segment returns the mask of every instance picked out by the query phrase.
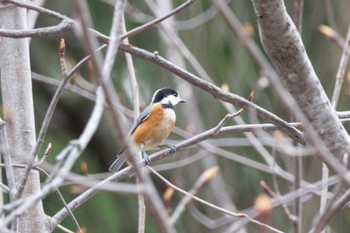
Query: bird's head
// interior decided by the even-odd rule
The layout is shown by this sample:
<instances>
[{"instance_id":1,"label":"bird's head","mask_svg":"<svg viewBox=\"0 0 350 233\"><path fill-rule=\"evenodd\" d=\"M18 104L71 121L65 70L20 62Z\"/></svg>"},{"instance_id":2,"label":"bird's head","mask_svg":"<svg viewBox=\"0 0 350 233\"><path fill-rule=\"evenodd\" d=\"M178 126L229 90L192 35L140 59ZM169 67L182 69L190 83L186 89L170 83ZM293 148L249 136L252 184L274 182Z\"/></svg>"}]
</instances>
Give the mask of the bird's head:
<instances>
[{"instance_id":1,"label":"bird's head","mask_svg":"<svg viewBox=\"0 0 350 233\"><path fill-rule=\"evenodd\" d=\"M152 98L152 104L157 103L165 104L169 104L173 106L175 106L180 103L184 103L185 101L180 96L178 92L170 88L166 87L161 89L160 89L155 92Z\"/></svg>"}]
</instances>

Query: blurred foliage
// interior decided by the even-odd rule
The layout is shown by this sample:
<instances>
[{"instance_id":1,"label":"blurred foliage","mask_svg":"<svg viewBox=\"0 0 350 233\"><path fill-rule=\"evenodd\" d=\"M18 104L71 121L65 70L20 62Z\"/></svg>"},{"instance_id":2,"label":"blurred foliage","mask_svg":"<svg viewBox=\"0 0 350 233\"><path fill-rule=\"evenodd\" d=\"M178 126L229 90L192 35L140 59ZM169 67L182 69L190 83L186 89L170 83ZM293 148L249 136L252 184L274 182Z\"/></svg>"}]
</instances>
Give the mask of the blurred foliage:
<instances>
[{"instance_id":1,"label":"blurred foliage","mask_svg":"<svg viewBox=\"0 0 350 233\"><path fill-rule=\"evenodd\" d=\"M227 84L232 92L247 98L251 91L255 90L255 103L288 120L290 116L287 110L278 99L271 87L257 88L257 82L260 75L259 68L254 60L220 14L218 12L214 17L194 28L178 31L180 37L212 79L216 85ZM345 37L349 21L350 4L348 0L330 1L305 1L302 34L306 49L317 73L328 95L331 96L342 50L322 35L317 30L320 24L329 25ZM137 232L137 196L101 192L81 207L75 213L81 225L86 227L88 232ZM65 91L54 114L44 146L52 141L53 149L48 161L55 163L54 157L69 141L80 135L93 107L93 103L75 94ZM229 195L240 211L251 207L257 195L262 192L258 182L263 179L272 187L271 175L269 175L215 155L219 161L220 169ZM90 173L105 172L121 146L118 141L118 136L114 130L107 109L99 130L73 171L81 174L79 162L86 161ZM139 83L141 103L143 107L149 102L153 92L160 87L168 85L177 87L188 84L155 65L141 59L133 58ZM60 38L49 37L47 38L32 38L31 43L32 71L60 80L61 77L58 48ZM210 128L216 125L227 112L209 95L195 88L195 96L205 129ZM119 52L113 75L113 81L123 104L130 108L132 107L130 86L123 52ZM130 44L152 52L157 51L165 57L167 46L159 33L157 26L130 38ZM101 1L88 0L95 28L102 33L109 34L113 7ZM180 169L163 172L166 177L185 189L190 189L197 177L204 169L201 164L194 163ZM34 81L34 95L37 127L39 128L56 87ZM231 8L243 24L251 25L253 29L253 38L260 45L254 12L250 1L236 0L230 3ZM187 210L175 225L179 232L220 232L221 227L216 231L206 228L194 219ZM77 62L86 55L81 42L75 37L74 32L63 36L66 40L66 56L68 60ZM177 15L175 19L183 21L190 19L203 13L212 6L210 1L199 0ZM319 179L321 174L321 164L316 158L305 158L304 163L304 179L310 181ZM274 210L269 222L278 229L292 229L292 225L280 208ZM71 1L50 1L44 6L74 18L74 9ZM343 210L332 226L334 232L345 232L349 227L349 210ZM55 193L45 200L44 206L47 214L51 215L64 207ZM303 218L304 224L307 228L318 209L314 207L318 199L305 202ZM245 157L263 162L259 155L252 148L245 146L230 150ZM177 110L178 116L178 127L185 129L193 123L180 106ZM345 82L339 104L339 110L348 110L349 84ZM129 1L129 5L148 16L153 15L143 1ZM194 203L195 208L214 219L222 217L218 212ZM197 149L176 153L178 154L159 163L173 162L195 153ZM133 13L125 14L127 27L131 29L142 24L134 20ZM72 185L60 188L67 202L77 195L72 193ZM45 16L40 16L36 27L51 25L57 22ZM207 185L198 195L209 201L215 202ZM151 217L147 216L146 232L157 232ZM79 73L88 81L94 80L88 69L84 67ZM292 188L284 181L279 179L281 193L287 192ZM161 195L167 187L155 177L155 182ZM62 224L71 229L75 229L69 216ZM293 15L293 0L286 0L288 11ZM288 162L276 154L279 163L283 168ZM176 193L173 202L174 208L182 196ZM248 232L256 232L255 225L248 224ZM177 0L172 2L176 7L183 2ZM187 62L185 69L194 72ZM229 135L235 138L243 138L243 135ZM244 113L243 118L248 122L248 116ZM131 179L125 182L135 182Z\"/></svg>"}]
</instances>

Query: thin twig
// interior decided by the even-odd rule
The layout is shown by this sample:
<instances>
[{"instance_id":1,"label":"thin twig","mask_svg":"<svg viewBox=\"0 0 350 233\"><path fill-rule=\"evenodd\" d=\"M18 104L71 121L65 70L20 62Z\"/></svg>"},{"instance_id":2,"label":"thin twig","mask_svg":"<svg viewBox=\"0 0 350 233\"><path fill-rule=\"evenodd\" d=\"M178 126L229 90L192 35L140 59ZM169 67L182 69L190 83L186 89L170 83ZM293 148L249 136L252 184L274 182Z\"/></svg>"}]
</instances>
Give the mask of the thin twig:
<instances>
[{"instance_id":1,"label":"thin twig","mask_svg":"<svg viewBox=\"0 0 350 233\"><path fill-rule=\"evenodd\" d=\"M272 168L273 173L272 174L272 179L274 187L275 192L273 193L275 194L274 196L277 200L281 201L281 205L284 211L287 216L293 223L297 222L297 217L293 215L286 204L287 203L284 203L280 197L281 197L281 195L278 184L276 174L274 171L276 169ZM273 155L275 158L275 151L273 151ZM276 164L276 160L274 157L275 164L273 166L277 165Z\"/></svg>"},{"instance_id":2,"label":"thin twig","mask_svg":"<svg viewBox=\"0 0 350 233\"><path fill-rule=\"evenodd\" d=\"M62 81L56 91L51 101L48 109L46 113L41 127L39 133L36 145L32 153L32 158L29 160L20 183L18 190L16 194L17 198L21 196L28 178L28 175L33 167L35 160L40 149L44 141L45 136L55 109L60 98L63 92L64 88L70 79L78 69L79 69L86 63L88 59L83 59L76 65Z\"/></svg>"},{"instance_id":3,"label":"thin twig","mask_svg":"<svg viewBox=\"0 0 350 233\"><path fill-rule=\"evenodd\" d=\"M159 55L155 55L155 54L142 49L127 45L123 44L120 44L120 49L124 51L156 64L165 69L168 70L193 85L211 94L213 97L240 107L243 107L247 109L247 111L254 111L260 117L272 123L278 127L289 136L293 139L302 144L306 144L306 140L303 134L298 130L285 121L268 111L264 109L250 101L232 93L226 92L220 88L210 83L172 63Z\"/></svg>"},{"instance_id":4,"label":"thin twig","mask_svg":"<svg viewBox=\"0 0 350 233\"><path fill-rule=\"evenodd\" d=\"M329 26L321 24L321 25L318 26L318 30L324 35L325 35L325 37L333 42L335 42L338 47L342 49L343 49L345 45L345 41L343 37L335 30Z\"/></svg>"},{"instance_id":5,"label":"thin twig","mask_svg":"<svg viewBox=\"0 0 350 233\"><path fill-rule=\"evenodd\" d=\"M134 120L135 122L140 113L139 107L139 88L135 70L132 56L130 54L126 53L125 52L125 57L127 64L128 71L129 75L132 93L134 117ZM126 29L126 28L124 16L123 17L123 24L122 26L123 32L125 35ZM123 40L123 36L121 36L122 42L126 44L129 44L129 41L127 37L126 36Z\"/></svg>"},{"instance_id":6,"label":"thin twig","mask_svg":"<svg viewBox=\"0 0 350 233\"><path fill-rule=\"evenodd\" d=\"M79 86L74 83L75 84L70 83L66 83L68 84L64 87L66 90L72 91L71 92L76 94L90 101L95 101L96 97L94 93ZM56 86L56 87L60 86L61 81L57 80L57 79L40 74L33 72L31 74L32 80L44 83L49 85Z\"/></svg>"},{"instance_id":7,"label":"thin twig","mask_svg":"<svg viewBox=\"0 0 350 233\"><path fill-rule=\"evenodd\" d=\"M173 188L179 192L185 195L189 196L193 199L203 204L219 211L228 215L238 218L245 218L249 220L250 222L255 224L266 228L274 232L278 232L281 233L283 232L279 230L268 225L258 221L252 218L248 215L244 213L236 213L225 209L215 205L202 199L197 197L186 191L176 186L166 179L156 171L150 167L149 166L149 170L164 182L169 186Z\"/></svg>"},{"instance_id":8,"label":"thin twig","mask_svg":"<svg viewBox=\"0 0 350 233\"><path fill-rule=\"evenodd\" d=\"M165 210L152 182L147 174L142 174L141 169L137 164L134 155L136 155L135 150L130 144L127 139L126 133L123 129L123 124L120 119L120 112L115 108L114 103L119 102L112 84L110 80L110 76L119 45L122 17L125 1L117 1L114 8L114 13L110 36L110 45L107 51L105 61L103 65L101 73L102 75L99 81L106 97L106 100L110 107L113 122L121 135L122 141L126 146L125 152L129 157L130 162L136 165L135 169L137 176L141 183L144 183L148 188L144 194L145 199L151 213L160 231L165 232L176 232L172 225L170 225L165 214ZM84 28L83 28L89 47L97 42L88 34ZM82 16L89 10L85 10L84 12L80 12ZM85 22L88 22L87 18L85 16ZM75 3L82 4L80 1ZM90 48L91 53L93 52Z\"/></svg>"},{"instance_id":9,"label":"thin twig","mask_svg":"<svg viewBox=\"0 0 350 233\"><path fill-rule=\"evenodd\" d=\"M77 231L81 231L81 229L80 225L75 216L68 206L67 207L67 203L64 198L60 190L56 186L55 190L60 200L65 208L68 212L75 226ZM42 169L40 169L37 168L41 173L45 174L48 179L52 181L52 179L48 173Z\"/></svg>"},{"instance_id":10,"label":"thin twig","mask_svg":"<svg viewBox=\"0 0 350 233\"><path fill-rule=\"evenodd\" d=\"M52 145L53 144L49 143L42 157L34 166L36 167L43 163L45 161L46 161L47 158L51 152L52 146Z\"/></svg>"},{"instance_id":11,"label":"thin twig","mask_svg":"<svg viewBox=\"0 0 350 233\"><path fill-rule=\"evenodd\" d=\"M0 155L1 153L5 164L5 172L8 185L10 200L12 201L16 199L15 195L16 193L16 187L14 177L10 152L8 146L6 132L5 127L5 123L0 117Z\"/></svg>"},{"instance_id":12,"label":"thin twig","mask_svg":"<svg viewBox=\"0 0 350 233\"><path fill-rule=\"evenodd\" d=\"M349 24L348 33L346 39L345 44L341 58L336 76L336 80L331 101L332 105L336 109L338 102L342 85L344 81L344 76L350 54L350 42L350 22ZM322 191L322 193L320 201L320 214L323 215L326 210L327 200L328 187L326 185L328 182L329 174L329 170L326 164L322 163L322 180L324 184L324 188Z\"/></svg>"},{"instance_id":13,"label":"thin twig","mask_svg":"<svg viewBox=\"0 0 350 233\"><path fill-rule=\"evenodd\" d=\"M7 37L15 38L38 37L58 35L69 32L73 29L73 23L74 21L67 17L54 11L49 10L42 7L34 6L34 5L23 2L11 0L1 0L1 2L6 3L10 3L15 5L19 7L25 8L39 12L58 19L62 21L58 25L46 27L27 30L16 30L0 29L0 36Z\"/></svg>"},{"instance_id":14,"label":"thin twig","mask_svg":"<svg viewBox=\"0 0 350 233\"><path fill-rule=\"evenodd\" d=\"M120 120L119 113L115 108L113 104L116 100L118 103L118 99L115 92L110 83L109 77L110 71L109 69L109 73L103 71L104 76L101 83L105 91L106 95L106 99L110 106L111 113L113 122L121 134L122 142L126 144L126 148L125 153L127 153L132 164L136 165L135 168L137 176L141 183L145 184L148 188L144 194L145 201L150 211L153 216L155 222L160 231L165 232L175 232L175 228L169 223L167 215L163 205L159 196L157 193L153 183L147 173L143 173L137 163L135 156L136 156L135 149L131 146L127 139L126 134L123 129L123 124ZM111 56L115 56L119 45L119 36L115 33L111 33L112 35L110 45L107 52L106 60L110 61L112 59L108 59L110 50ZM119 20L115 15L113 19L112 30L115 30L122 27L117 27L121 21L121 16ZM118 7L118 1L115 7L115 14L117 13ZM108 65L103 67L109 68Z\"/></svg>"},{"instance_id":15,"label":"thin twig","mask_svg":"<svg viewBox=\"0 0 350 233\"><path fill-rule=\"evenodd\" d=\"M165 43L170 45L167 47L172 47L175 53L169 52L166 54L170 57L170 61L171 61L180 56L187 60L189 64L193 67L194 70L198 75L202 79L210 83L215 83L211 78L204 68L200 63L196 57L186 45L178 35L178 33L174 30L174 26L169 22L168 24L164 23L164 24L159 25L162 30L161 36L165 38ZM153 0L147 0L146 2L149 6L149 8L155 16L160 16L162 11L158 6ZM254 146L261 153L262 149L259 150L258 146L257 139L250 134L249 133L248 138ZM236 111L231 105L221 101L218 103L222 104L225 109L229 112ZM185 63L184 63L183 59L176 59L176 64L180 67L184 67ZM216 182L223 181L219 177ZM236 122L241 118L237 117ZM199 121L196 125L200 125ZM229 198L226 200L230 202ZM216 189L213 189L216 193ZM214 162L214 160L211 161Z\"/></svg>"},{"instance_id":16,"label":"thin twig","mask_svg":"<svg viewBox=\"0 0 350 233\"><path fill-rule=\"evenodd\" d=\"M298 233L302 232L301 227L302 229L302 219L303 221L302 214L302 203L299 197L294 201L294 215L296 218L294 222L293 221L294 227L294 233ZM299 156L295 156L297 157L293 158L295 166L295 181L293 185L293 188L296 190L300 189L301 185L301 182L303 178L303 161L301 157ZM301 149L295 142L294 144L300 151Z\"/></svg>"},{"instance_id":17,"label":"thin twig","mask_svg":"<svg viewBox=\"0 0 350 233\"><path fill-rule=\"evenodd\" d=\"M140 113L139 106L139 89L134 66L132 57L129 53L124 53L127 64L132 93L133 106L134 116L134 120L135 122ZM138 195L138 233L143 233L145 232L146 216L146 208L143 193L140 192ZM125 18L123 13L122 22L122 33L125 34L126 32ZM128 37L124 37L126 38L121 41L124 43L129 44L129 42ZM140 185L140 180L136 177L136 183ZM121 38L123 38L122 35ZM142 155L141 158L142 160Z\"/></svg>"},{"instance_id":18,"label":"thin twig","mask_svg":"<svg viewBox=\"0 0 350 233\"><path fill-rule=\"evenodd\" d=\"M0 224L0 229L5 226L11 221L21 214L33 205L42 199L62 183L64 179L71 169L76 160L85 148L97 129L98 123L100 120L103 112L104 98L104 94L101 88L97 88L97 93L96 91L97 98L96 103L93 110L91 115L80 137L71 144L64 150L67 155L67 158L64 164L58 171L56 176L53 180L42 187L41 192L32 195L30 201L28 200L22 203L21 207L12 211L8 216L6 216ZM23 198L20 200L24 200Z\"/></svg>"},{"instance_id":19,"label":"thin twig","mask_svg":"<svg viewBox=\"0 0 350 233\"><path fill-rule=\"evenodd\" d=\"M316 233L323 232L326 227L331 220L335 215L335 213L339 213L341 209L343 209L346 205L348 202L350 198L350 190L347 190L340 198L336 198L338 199L328 207L328 210L323 213L317 221L315 227L309 232Z\"/></svg>"},{"instance_id":20,"label":"thin twig","mask_svg":"<svg viewBox=\"0 0 350 233\"><path fill-rule=\"evenodd\" d=\"M244 107L240 109L236 112L231 114L227 114L219 123L215 128L214 133L213 135L216 136L220 129L226 124L228 120L233 119L233 118L238 116L244 111ZM254 92L251 92L251 93L248 98L249 101L252 101L253 100Z\"/></svg>"},{"instance_id":21,"label":"thin twig","mask_svg":"<svg viewBox=\"0 0 350 233\"><path fill-rule=\"evenodd\" d=\"M132 36L145 30L148 29L153 26L176 14L193 3L196 0L188 0L167 14L161 17L159 17L151 21L150 22L133 29L121 35L121 39L124 39L128 37Z\"/></svg>"},{"instance_id":22,"label":"thin twig","mask_svg":"<svg viewBox=\"0 0 350 233\"><path fill-rule=\"evenodd\" d=\"M344 45L343 51L339 65L336 76L336 81L333 93L331 102L334 108L336 109L336 108L340 94L341 88L344 81L344 76L348 62L350 54L350 21L349 24L347 36L345 42L345 47Z\"/></svg>"},{"instance_id":23,"label":"thin twig","mask_svg":"<svg viewBox=\"0 0 350 233\"><path fill-rule=\"evenodd\" d=\"M295 139L299 142L303 144L305 144L305 140L303 135L295 129L293 129L286 125L286 123L279 122L277 123L274 121L276 125L279 125L282 129L284 128L286 133L290 136ZM108 42L109 38L103 35L102 34L92 30L92 31L96 33L99 39L104 42ZM129 47L126 51L132 53L135 55L140 56L140 50L139 50L135 53L137 49L135 48ZM169 70L183 78L185 78L184 77L178 74L182 73L178 71L177 67L171 66L173 67L168 67ZM262 113L260 109L256 111L262 118L272 114ZM150 61L158 64L159 65L163 66L163 68L166 68L164 63L160 63L153 59L147 59ZM234 101L237 105L242 107L242 106L247 104L243 103L237 99ZM209 90L213 88L208 86L204 88L206 89L204 90ZM125 46L121 45L121 50L126 50ZM141 58L145 58L145 54L142 54ZM30 5L26 4L24 5L30 7ZM7 0L9 1L16 2L12 0L11 0ZM253 107L251 106L247 105L247 107ZM237 102L241 102L238 105ZM62 17L61 15L58 16ZM260 63L264 64L263 62ZM213 94L213 92L210 93ZM289 128L291 129L287 130ZM193 85L193 80L192 83ZM198 87L198 82L197 85Z\"/></svg>"},{"instance_id":24,"label":"thin twig","mask_svg":"<svg viewBox=\"0 0 350 233\"><path fill-rule=\"evenodd\" d=\"M28 14L28 29L33 29L36 23L37 19L39 15L39 12L37 11L29 11ZM42 6L48 1L46 0L34 0L33 2L32 0L32 5L41 7Z\"/></svg>"},{"instance_id":25,"label":"thin twig","mask_svg":"<svg viewBox=\"0 0 350 233\"><path fill-rule=\"evenodd\" d=\"M100 191L100 187L107 185L107 187L109 182L117 182L127 177L133 176L135 171L135 166L129 166L113 174L99 183L87 190L69 203L68 205L71 210L74 210L78 208L84 203ZM300 197L305 196L311 193L317 194L318 191L321 187L321 182L317 182L314 184L309 184L305 187L299 190L296 190L288 194L285 194L283 198L284 202L289 203L295 199ZM65 209L62 209L54 215L51 219L50 224L50 229L54 229L56 225L62 221L68 214ZM171 150L167 149L157 153L150 158L154 161L161 158L171 154ZM333 176L329 181L329 185L333 185L340 181ZM140 166L145 166L145 162L140 160L137 164ZM286 175L284 175L280 178L288 179ZM177 144L176 147L179 148L180 144ZM192 138L187 140L193 140ZM288 180L292 181L292 178ZM274 204L277 206L277 203ZM180 143L183 144L184 142Z\"/></svg>"},{"instance_id":26,"label":"thin twig","mask_svg":"<svg viewBox=\"0 0 350 233\"><path fill-rule=\"evenodd\" d=\"M219 123L215 128L214 131L213 136L216 136L222 128L227 122L228 121L233 118L240 115L244 110L244 108L242 108L235 113L229 114L231 113L226 114L225 116Z\"/></svg>"},{"instance_id":27,"label":"thin twig","mask_svg":"<svg viewBox=\"0 0 350 233\"><path fill-rule=\"evenodd\" d=\"M294 16L293 20L300 34L302 33L302 30L303 14L304 0L294 0Z\"/></svg>"},{"instance_id":28,"label":"thin twig","mask_svg":"<svg viewBox=\"0 0 350 233\"><path fill-rule=\"evenodd\" d=\"M20 183L16 196L20 197L22 193L24 188L27 181L27 178L29 173L32 168L38 153L44 141L47 131L48 128L55 109L60 98L66 85L72 76L92 57L88 56L83 59L77 64L75 66L61 82L54 95L51 101L47 111L44 118L42 125L40 129L38 137L37 142L33 151L31 161L30 159L27 166L25 169L24 175ZM106 47L106 45L103 45L96 50L95 49L96 52L100 51Z\"/></svg>"},{"instance_id":29,"label":"thin twig","mask_svg":"<svg viewBox=\"0 0 350 233\"><path fill-rule=\"evenodd\" d=\"M188 193L189 193L194 196L200 189L212 179L214 178L220 168L217 166L212 166L214 167L209 168L202 173L198 178L193 186ZM185 196L184 196L176 207L171 216L170 220L173 224L177 221L181 214L185 209L186 205L191 201L192 197L187 195Z\"/></svg>"},{"instance_id":30,"label":"thin twig","mask_svg":"<svg viewBox=\"0 0 350 233\"><path fill-rule=\"evenodd\" d=\"M281 203L284 203L288 204L292 202L297 198L301 198L301 201L304 202L308 201L312 196L313 195L317 195L322 188L322 181L318 181L307 187L299 188L301 189L291 191L288 193L280 197L282 201L282 202L280 200L276 199L272 201L272 207L270 208L275 208L281 205ZM245 219L240 219L231 226L227 232L235 232L245 226L249 221ZM258 216L259 213L255 210L250 208L251 209L243 210L241 211L248 213L248 215L254 218ZM333 176L329 180L328 186L332 186L338 183L339 181L338 177Z\"/></svg>"}]
</instances>

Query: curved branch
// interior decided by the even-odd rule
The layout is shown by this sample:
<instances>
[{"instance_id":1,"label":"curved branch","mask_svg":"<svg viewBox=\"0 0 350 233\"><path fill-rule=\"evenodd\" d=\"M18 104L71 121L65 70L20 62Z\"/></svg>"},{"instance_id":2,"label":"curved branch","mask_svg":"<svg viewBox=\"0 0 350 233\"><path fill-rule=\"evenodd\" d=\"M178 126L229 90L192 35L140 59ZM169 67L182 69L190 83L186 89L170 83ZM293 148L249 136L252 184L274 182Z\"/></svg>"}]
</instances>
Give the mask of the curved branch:
<instances>
[{"instance_id":1,"label":"curved branch","mask_svg":"<svg viewBox=\"0 0 350 233\"><path fill-rule=\"evenodd\" d=\"M252 0L258 21L260 36L264 47L272 62L289 91L295 99L307 119L300 119L304 124L306 132L318 151L322 160L330 167L339 173L343 173L345 169L340 168L340 164L330 154L338 158L349 152L350 146L350 138L338 118L335 111L326 95L307 55L299 33L288 14L283 1L277 0L266 1L256 0Z\"/></svg>"},{"instance_id":2,"label":"curved branch","mask_svg":"<svg viewBox=\"0 0 350 233\"><path fill-rule=\"evenodd\" d=\"M67 17L54 11L49 10L47 9L22 2L11 0L1 0L1 2L14 5L19 7L24 8L45 14L51 17L56 18L62 21L55 26L44 27L42 28L38 28L30 30L18 30L0 29L0 36L4 37L19 38L35 37L54 36L60 35L73 30L74 21Z\"/></svg>"},{"instance_id":3,"label":"curved branch","mask_svg":"<svg viewBox=\"0 0 350 233\"><path fill-rule=\"evenodd\" d=\"M69 32L73 30L73 21L67 18L63 19L58 25L54 26L45 27L33 29L31 30L18 30L0 29L0 36L5 37L18 38L37 37L52 36L56 36Z\"/></svg>"},{"instance_id":4,"label":"curved branch","mask_svg":"<svg viewBox=\"0 0 350 233\"><path fill-rule=\"evenodd\" d=\"M277 116L271 113L246 99L232 93L226 92L214 85L200 78L176 65L170 62L157 54L148 52L148 51L132 46L124 44L120 44L120 48L121 50L132 54L148 61L154 63L171 72L195 86L211 94L213 97L232 104L239 107L247 109L249 111L256 113L260 117L275 125L289 136L294 140L300 143L305 145L306 141L303 134L296 128Z\"/></svg>"}]
</instances>

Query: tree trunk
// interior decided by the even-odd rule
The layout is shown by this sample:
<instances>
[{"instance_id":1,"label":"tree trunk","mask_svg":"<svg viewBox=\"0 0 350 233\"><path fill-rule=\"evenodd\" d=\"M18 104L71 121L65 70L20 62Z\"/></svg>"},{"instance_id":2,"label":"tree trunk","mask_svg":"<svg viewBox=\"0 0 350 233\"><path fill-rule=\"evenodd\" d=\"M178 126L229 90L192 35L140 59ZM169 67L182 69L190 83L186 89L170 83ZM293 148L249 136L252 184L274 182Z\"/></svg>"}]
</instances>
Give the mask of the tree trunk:
<instances>
[{"instance_id":1,"label":"tree trunk","mask_svg":"<svg viewBox=\"0 0 350 233\"><path fill-rule=\"evenodd\" d=\"M335 111L328 98L319 80L307 55L299 33L293 22L287 13L284 1L280 0L265 1L259 0L252 0L259 25L259 31L262 43L274 66L278 72L283 82L298 104L300 108L326 147L336 158L340 158L349 152L350 144L350 138L337 116ZM329 163L322 158L323 162ZM306 134L311 133L306 130Z\"/></svg>"},{"instance_id":2,"label":"tree trunk","mask_svg":"<svg viewBox=\"0 0 350 233\"><path fill-rule=\"evenodd\" d=\"M8 138L9 149L12 157L13 164L24 163L30 156L36 141L33 102L30 63L29 48L28 39L16 39L0 37L0 61L1 83L2 100L4 116L6 124L6 131ZM30 208L21 216L17 219L17 232L26 233L35 233L45 232L44 222L45 216L41 201ZM0 27L7 29L25 30L27 25L27 10L8 4L0 4ZM32 171L29 176L22 197L29 196L40 191L40 184L39 173L36 171ZM24 168L14 168L14 178L16 185L22 179Z\"/></svg>"}]
</instances>

